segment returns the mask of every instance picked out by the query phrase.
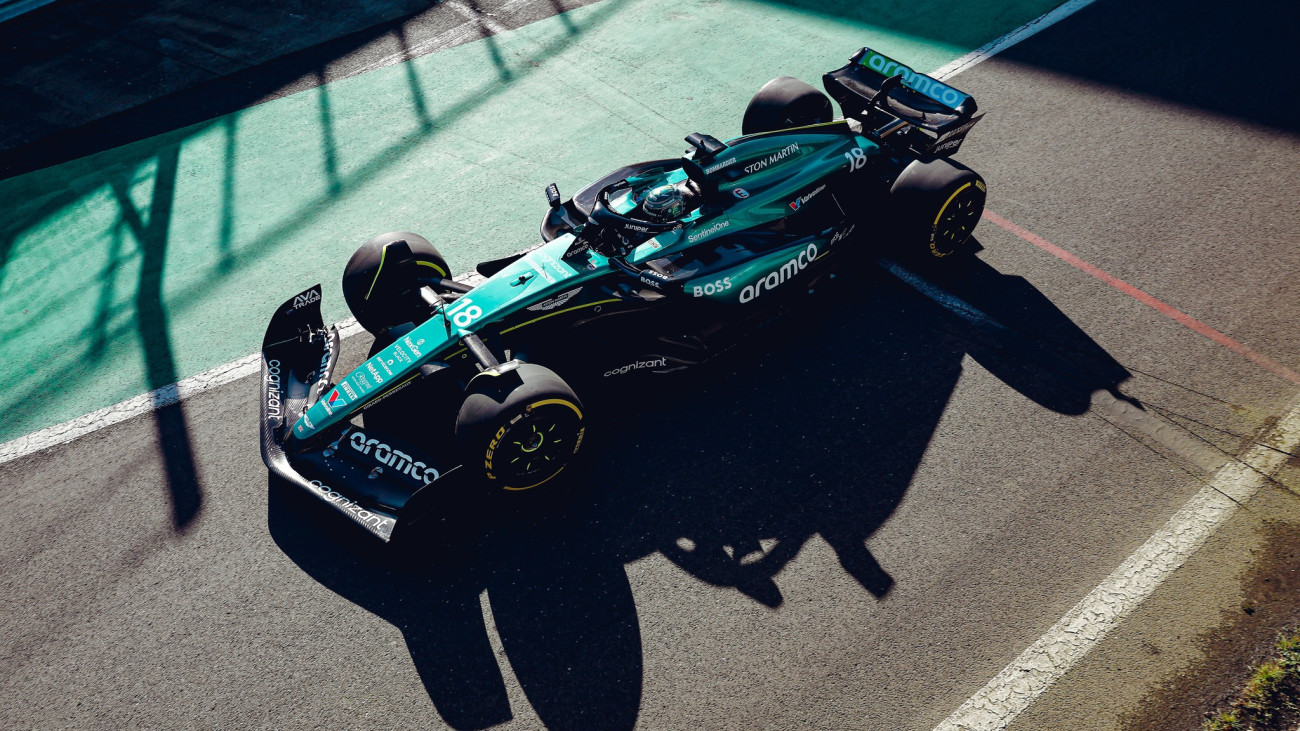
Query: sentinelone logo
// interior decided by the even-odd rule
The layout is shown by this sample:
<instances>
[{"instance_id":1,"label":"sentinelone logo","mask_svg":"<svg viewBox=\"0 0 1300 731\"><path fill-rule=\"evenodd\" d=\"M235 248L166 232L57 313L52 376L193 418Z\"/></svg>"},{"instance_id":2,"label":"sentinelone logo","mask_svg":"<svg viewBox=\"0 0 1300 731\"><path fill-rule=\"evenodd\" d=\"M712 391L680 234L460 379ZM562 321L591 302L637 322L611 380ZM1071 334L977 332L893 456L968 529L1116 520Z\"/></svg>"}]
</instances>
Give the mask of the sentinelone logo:
<instances>
[{"instance_id":1,"label":"sentinelone logo","mask_svg":"<svg viewBox=\"0 0 1300 731\"><path fill-rule=\"evenodd\" d=\"M869 50L859 63L888 77L902 74L905 85L925 95L954 109L967 99L968 95L951 88L932 78L918 72L883 55Z\"/></svg>"},{"instance_id":2,"label":"sentinelone logo","mask_svg":"<svg viewBox=\"0 0 1300 731\"><path fill-rule=\"evenodd\" d=\"M709 227L698 232L688 235L688 242L694 242L729 227L731 221L725 220L714 223Z\"/></svg>"}]
</instances>

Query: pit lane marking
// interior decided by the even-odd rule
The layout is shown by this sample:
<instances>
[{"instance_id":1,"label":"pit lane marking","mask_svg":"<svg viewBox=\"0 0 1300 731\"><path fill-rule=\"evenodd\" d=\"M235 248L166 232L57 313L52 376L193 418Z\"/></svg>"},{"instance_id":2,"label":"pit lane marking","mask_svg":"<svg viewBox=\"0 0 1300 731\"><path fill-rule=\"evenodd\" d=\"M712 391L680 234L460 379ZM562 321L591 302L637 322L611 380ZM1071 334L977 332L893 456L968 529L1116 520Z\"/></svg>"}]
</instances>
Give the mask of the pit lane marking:
<instances>
[{"instance_id":1,"label":"pit lane marking","mask_svg":"<svg viewBox=\"0 0 1300 731\"><path fill-rule=\"evenodd\" d=\"M933 730L936 731L996 731L1004 729L1136 609L1196 551L1276 474L1300 444L1300 406L1296 406L1281 420L1276 428L1238 458L1227 463L1160 529L1038 639Z\"/></svg>"},{"instance_id":2,"label":"pit lane marking","mask_svg":"<svg viewBox=\"0 0 1300 731\"><path fill-rule=\"evenodd\" d=\"M1097 279L1147 305L1188 328L1241 355L1279 376L1300 386L1300 373L1258 352L1212 327L1068 252L1025 229L985 209L983 218Z\"/></svg>"}]
</instances>

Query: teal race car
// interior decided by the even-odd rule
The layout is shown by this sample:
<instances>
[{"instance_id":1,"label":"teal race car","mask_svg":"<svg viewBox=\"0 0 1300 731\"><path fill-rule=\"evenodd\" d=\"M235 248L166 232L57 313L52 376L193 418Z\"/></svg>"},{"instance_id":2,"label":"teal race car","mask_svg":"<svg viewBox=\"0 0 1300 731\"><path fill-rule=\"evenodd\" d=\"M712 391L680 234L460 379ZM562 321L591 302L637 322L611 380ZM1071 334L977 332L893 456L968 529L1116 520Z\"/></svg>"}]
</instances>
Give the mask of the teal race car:
<instances>
[{"instance_id":1,"label":"teal race car","mask_svg":"<svg viewBox=\"0 0 1300 731\"><path fill-rule=\"evenodd\" d=\"M262 348L261 448L271 473L318 496L382 540L442 500L491 494L500 499L543 493L581 449L588 416L574 386L684 369L709 359L833 273L842 252L867 248L883 254L949 260L964 250L983 209L987 186L978 174L950 159L979 118L973 97L864 47L843 67L823 75L826 94L790 76L773 79L752 98L742 120L742 136L725 142L705 134L690 134L685 156L625 165L565 200L552 183L538 246L499 260L480 263L472 275L453 279L448 263L429 241L409 231L385 234L363 244L344 268L343 293L357 321L376 338L368 359L346 376L336 376L340 334L322 321L320 285L297 294L278 309L267 329ZM831 98L843 115L835 119Z\"/></svg>"}]
</instances>

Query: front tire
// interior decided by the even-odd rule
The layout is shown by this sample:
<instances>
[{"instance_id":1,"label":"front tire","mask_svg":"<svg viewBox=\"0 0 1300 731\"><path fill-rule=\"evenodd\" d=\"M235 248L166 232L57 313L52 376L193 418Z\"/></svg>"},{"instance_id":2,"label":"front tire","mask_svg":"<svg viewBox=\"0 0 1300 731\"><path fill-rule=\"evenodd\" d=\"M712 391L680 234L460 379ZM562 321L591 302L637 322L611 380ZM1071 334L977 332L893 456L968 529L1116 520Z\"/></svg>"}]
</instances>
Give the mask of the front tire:
<instances>
[{"instance_id":1,"label":"front tire","mask_svg":"<svg viewBox=\"0 0 1300 731\"><path fill-rule=\"evenodd\" d=\"M905 252L931 259L943 259L966 249L972 233L982 214L986 197L986 184L978 174L964 166L946 159L937 159L926 162L914 161L905 168L891 187L891 199L896 203L897 233Z\"/></svg>"},{"instance_id":2,"label":"front tire","mask_svg":"<svg viewBox=\"0 0 1300 731\"><path fill-rule=\"evenodd\" d=\"M805 126L832 121L833 110L830 100L821 91L798 79L786 76L774 79L765 84L752 98L742 118L742 134L747 135Z\"/></svg>"},{"instance_id":3,"label":"front tire","mask_svg":"<svg viewBox=\"0 0 1300 731\"><path fill-rule=\"evenodd\" d=\"M420 279L432 277L450 278L450 269L445 259L427 239L411 232L393 232L378 236L362 244L347 262L342 281L344 297L351 311L361 325L378 337L393 327L407 323L419 324L430 315L430 309L420 296Z\"/></svg>"},{"instance_id":4,"label":"front tire","mask_svg":"<svg viewBox=\"0 0 1300 731\"><path fill-rule=\"evenodd\" d=\"M456 421L456 437L466 457L466 469L486 481L492 493L506 495L532 492L555 478L574 457L580 448L585 430L581 403L570 387L554 372L540 365L515 361L479 374L470 381Z\"/></svg>"}]
</instances>

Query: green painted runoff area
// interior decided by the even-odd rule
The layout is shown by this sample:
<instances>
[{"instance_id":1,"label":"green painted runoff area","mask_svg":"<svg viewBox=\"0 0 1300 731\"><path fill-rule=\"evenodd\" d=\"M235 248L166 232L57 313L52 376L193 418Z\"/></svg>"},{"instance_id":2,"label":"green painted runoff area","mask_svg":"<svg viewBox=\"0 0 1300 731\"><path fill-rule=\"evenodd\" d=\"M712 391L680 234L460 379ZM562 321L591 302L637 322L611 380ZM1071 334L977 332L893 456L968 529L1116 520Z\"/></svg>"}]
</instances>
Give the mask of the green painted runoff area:
<instances>
[{"instance_id":1,"label":"green painted runoff area","mask_svg":"<svg viewBox=\"0 0 1300 731\"><path fill-rule=\"evenodd\" d=\"M410 229L431 238L458 271L534 243L546 204L542 187L555 180L566 193L624 163L681 154L684 135L698 130L725 139L739 134L739 119L752 93L773 76L793 75L813 83L864 44L925 70L935 68L1052 9L1060 0L1017 0L994 6L950 0L887 0L879 3L607 0L512 31L255 106L240 112L0 183L0 359L7 371L0 442L79 416L255 352L273 308L297 291L323 281L327 322L348 316L338 284L344 262L359 243L381 232Z\"/></svg>"}]
</instances>

